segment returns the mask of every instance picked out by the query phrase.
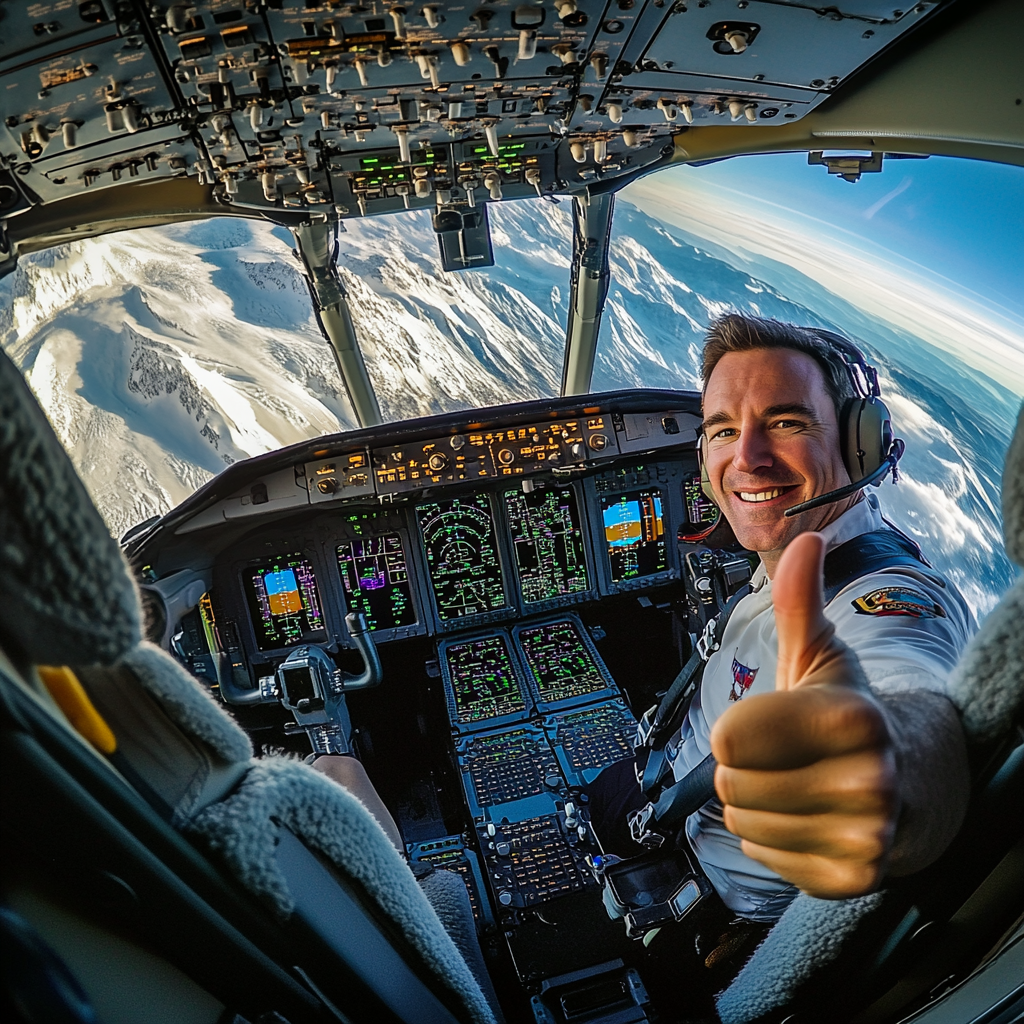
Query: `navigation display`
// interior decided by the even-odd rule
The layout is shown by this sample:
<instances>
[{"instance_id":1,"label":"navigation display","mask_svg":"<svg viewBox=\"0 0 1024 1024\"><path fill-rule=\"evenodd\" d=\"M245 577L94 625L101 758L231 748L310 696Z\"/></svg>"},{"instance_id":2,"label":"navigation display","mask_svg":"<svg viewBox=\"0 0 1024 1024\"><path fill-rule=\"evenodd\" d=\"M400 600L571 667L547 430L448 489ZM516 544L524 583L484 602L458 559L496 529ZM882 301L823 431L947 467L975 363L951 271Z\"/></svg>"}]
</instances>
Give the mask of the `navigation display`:
<instances>
[{"instance_id":1,"label":"navigation display","mask_svg":"<svg viewBox=\"0 0 1024 1024\"><path fill-rule=\"evenodd\" d=\"M451 620L504 608L506 602L490 504L486 494L419 506L417 513L424 542L429 574L441 620Z\"/></svg>"},{"instance_id":2,"label":"navigation display","mask_svg":"<svg viewBox=\"0 0 1024 1024\"><path fill-rule=\"evenodd\" d=\"M257 645L260 651L282 648L304 642L317 642L326 639L323 609L314 573L310 562L297 554L274 557L249 567L244 572L244 585Z\"/></svg>"},{"instance_id":3,"label":"navigation display","mask_svg":"<svg viewBox=\"0 0 1024 1024\"><path fill-rule=\"evenodd\" d=\"M506 491L504 498L523 600L528 604L588 590L589 584L580 519L575 493L572 488L537 489L527 494L519 490Z\"/></svg>"},{"instance_id":4,"label":"navigation display","mask_svg":"<svg viewBox=\"0 0 1024 1024\"><path fill-rule=\"evenodd\" d=\"M391 629L414 624L416 620L416 612L411 598L408 567L401 535L395 533L357 538L338 545L336 552L347 605L350 611L360 611L365 614L370 630Z\"/></svg>"},{"instance_id":5,"label":"navigation display","mask_svg":"<svg viewBox=\"0 0 1024 1024\"><path fill-rule=\"evenodd\" d=\"M478 722L523 711L527 705L515 674L505 637L499 635L448 646L445 655L455 707L455 722L460 724Z\"/></svg>"},{"instance_id":6,"label":"navigation display","mask_svg":"<svg viewBox=\"0 0 1024 1024\"><path fill-rule=\"evenodd\" d=\"M565 620L518 631L518 639L535 683L539 700L544 703L552 703L575 697L582 697L609 687L573 621Z\"/></svg>"},{"instance_id":7,"label":"navigation display","mask_svg":"<svg viewBox=\"0 0 1024 1024\"><path fill-rule=\"evenodd\" d=\"M617 582L661 572L667 568L667 554L664 530L662 491L657 488L647 488L616 496L602 496L602 512L607 549L613 581Z\"/></svg>"}]
</instances>

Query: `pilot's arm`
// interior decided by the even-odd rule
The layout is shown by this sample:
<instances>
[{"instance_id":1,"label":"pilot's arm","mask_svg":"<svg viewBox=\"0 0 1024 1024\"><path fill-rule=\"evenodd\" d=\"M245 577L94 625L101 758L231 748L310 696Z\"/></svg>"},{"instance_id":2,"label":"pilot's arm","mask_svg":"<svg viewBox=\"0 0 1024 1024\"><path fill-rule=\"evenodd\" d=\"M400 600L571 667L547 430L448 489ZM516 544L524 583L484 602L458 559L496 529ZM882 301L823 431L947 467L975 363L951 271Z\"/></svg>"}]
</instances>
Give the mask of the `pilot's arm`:
<instances>
[{"instance_id":1,"label":"pilot's arm","mask_svg":"<svg viewBox=\"0 0 1024 1024\"><path fill-rule=\"evenodd\" d=\"M964 736L954 705L939 693L919 688L878 696L869 689L858 658L838 637L823 612L822 579L824 543L816 533L797 537L785 550L772 582L778 641L776 691L734 703L716 722L711 735L712 750L719 762L715 782L727 827L741 838L743 851L807 893L824 898L846 898L877 889L884 874L911 874L937 859L962 824L969 795L969 776Z\"/></svg>"}]
</instances>

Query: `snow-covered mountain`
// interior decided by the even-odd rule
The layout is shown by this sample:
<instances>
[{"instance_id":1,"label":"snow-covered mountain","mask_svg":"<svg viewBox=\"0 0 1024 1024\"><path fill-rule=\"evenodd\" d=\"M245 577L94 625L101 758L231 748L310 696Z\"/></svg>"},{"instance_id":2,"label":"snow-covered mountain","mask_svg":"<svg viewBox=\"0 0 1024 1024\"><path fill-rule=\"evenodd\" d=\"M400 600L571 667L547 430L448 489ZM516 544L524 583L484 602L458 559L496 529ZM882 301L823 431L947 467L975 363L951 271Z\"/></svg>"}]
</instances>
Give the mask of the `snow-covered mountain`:
<instances>
[{"instance_id":1,"label":"snow-covered mountain","mask_svg":"<svg viewBox=\"0 0 1024 1024\"><path fill-rule=\"evenodd\" d=\"M115 534L179 502L228 463L304 439L355 425L328 346L319 334L289 232L263 223L224 220L117 234L70 244L22 260L16 272L0 283L0 343L22 368ZM850 332L869 346L882 368L886 395L910 446L900 487L882 489L883 502L955 578L979 612L989 609L1014 573L1000 548L997 483L1015 409L1014 396L919 340L872 319L787 267L759 265L706 246L620 202L612 254L612 287L595 370L594 389L640 385L695 388L700 340L711 316L734 308ZM367 362L383 411L390 420L555 394L560 379L571 243L569 205L537 201L494 205L490 211L498 266L482 272L442 273L426 213L346 223L339 264Z\"/></svg>"}]
</instances>

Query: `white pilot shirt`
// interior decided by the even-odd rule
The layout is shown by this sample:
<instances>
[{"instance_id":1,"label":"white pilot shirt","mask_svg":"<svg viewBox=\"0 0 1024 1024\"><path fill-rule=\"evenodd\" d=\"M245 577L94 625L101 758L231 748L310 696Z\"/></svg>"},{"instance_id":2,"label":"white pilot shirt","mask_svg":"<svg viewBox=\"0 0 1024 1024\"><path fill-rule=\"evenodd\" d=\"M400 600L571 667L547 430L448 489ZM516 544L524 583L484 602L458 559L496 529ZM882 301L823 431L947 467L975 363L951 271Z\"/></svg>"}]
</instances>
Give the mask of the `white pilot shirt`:
<instances>
[{"instance_id":1,"label":"white pilot shirt","mask_svg":"<svg viewBox=\"0 0 1024 1024\"><path fill-rule=\"evenodd\" d=\"M857 654L871 687L889 693L921 688L944 694L948 677L976 624L956 589L949 587L938 573L923 566L919 570L900 566L874 573L849 583L825 608L826 617L835 625L837 635ZM714 723L735 699L775 690L777 639L769 579L761 565L750 582L754 591L737 604L727 624L720 648L709 660L701 684L677 736L668 742L666 751L678 780L710 754L709 736ZM693 849L725 904L737 914L758 921L776 921L797 891L768 868L741 853L740 839L723 826L721 805L715 798L687 819L686 830ZM828 552L860 535L886 528L875 495L866 497L821 531Z\"/></svg>"}]
</instances>

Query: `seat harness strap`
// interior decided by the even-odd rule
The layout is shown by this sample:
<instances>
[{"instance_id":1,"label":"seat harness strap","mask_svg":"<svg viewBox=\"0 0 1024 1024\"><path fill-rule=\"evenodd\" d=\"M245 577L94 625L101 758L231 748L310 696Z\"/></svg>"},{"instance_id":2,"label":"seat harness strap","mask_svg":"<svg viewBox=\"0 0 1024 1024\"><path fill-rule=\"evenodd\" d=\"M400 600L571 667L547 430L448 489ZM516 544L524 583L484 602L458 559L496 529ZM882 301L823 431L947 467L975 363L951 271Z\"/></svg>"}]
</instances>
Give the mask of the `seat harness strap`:
<instances>
[{"instance_id":1,"label":"seat harness strap","mask_svg":"<svg viewBox=\"0 0 1024 1024\"><path fill-rule=\"evenodd\" d=\"M701 681L708 659L721 645L727 622L742 598L750 593L750 587L743 587L730 600L720 615L709 621L692 654L660 702L645 713L638 726L638 743L636 747L636 775L642 791L649 799L649 803L629 816L629 826L633 840L646 846L661 846L665 836L653 830L653 825L670 834L690 815L714 796L714 773L717 762L711 753L681 779L668 786L662 785L670 775L674 749L669 757L667 741L679 728ZM824 599L826 606L847 586L857 579L884 569L897 567L930 568L915 543L898 530L888 528L859 536L829 552L824 561Z\"/></svg>"}]
</instances>

